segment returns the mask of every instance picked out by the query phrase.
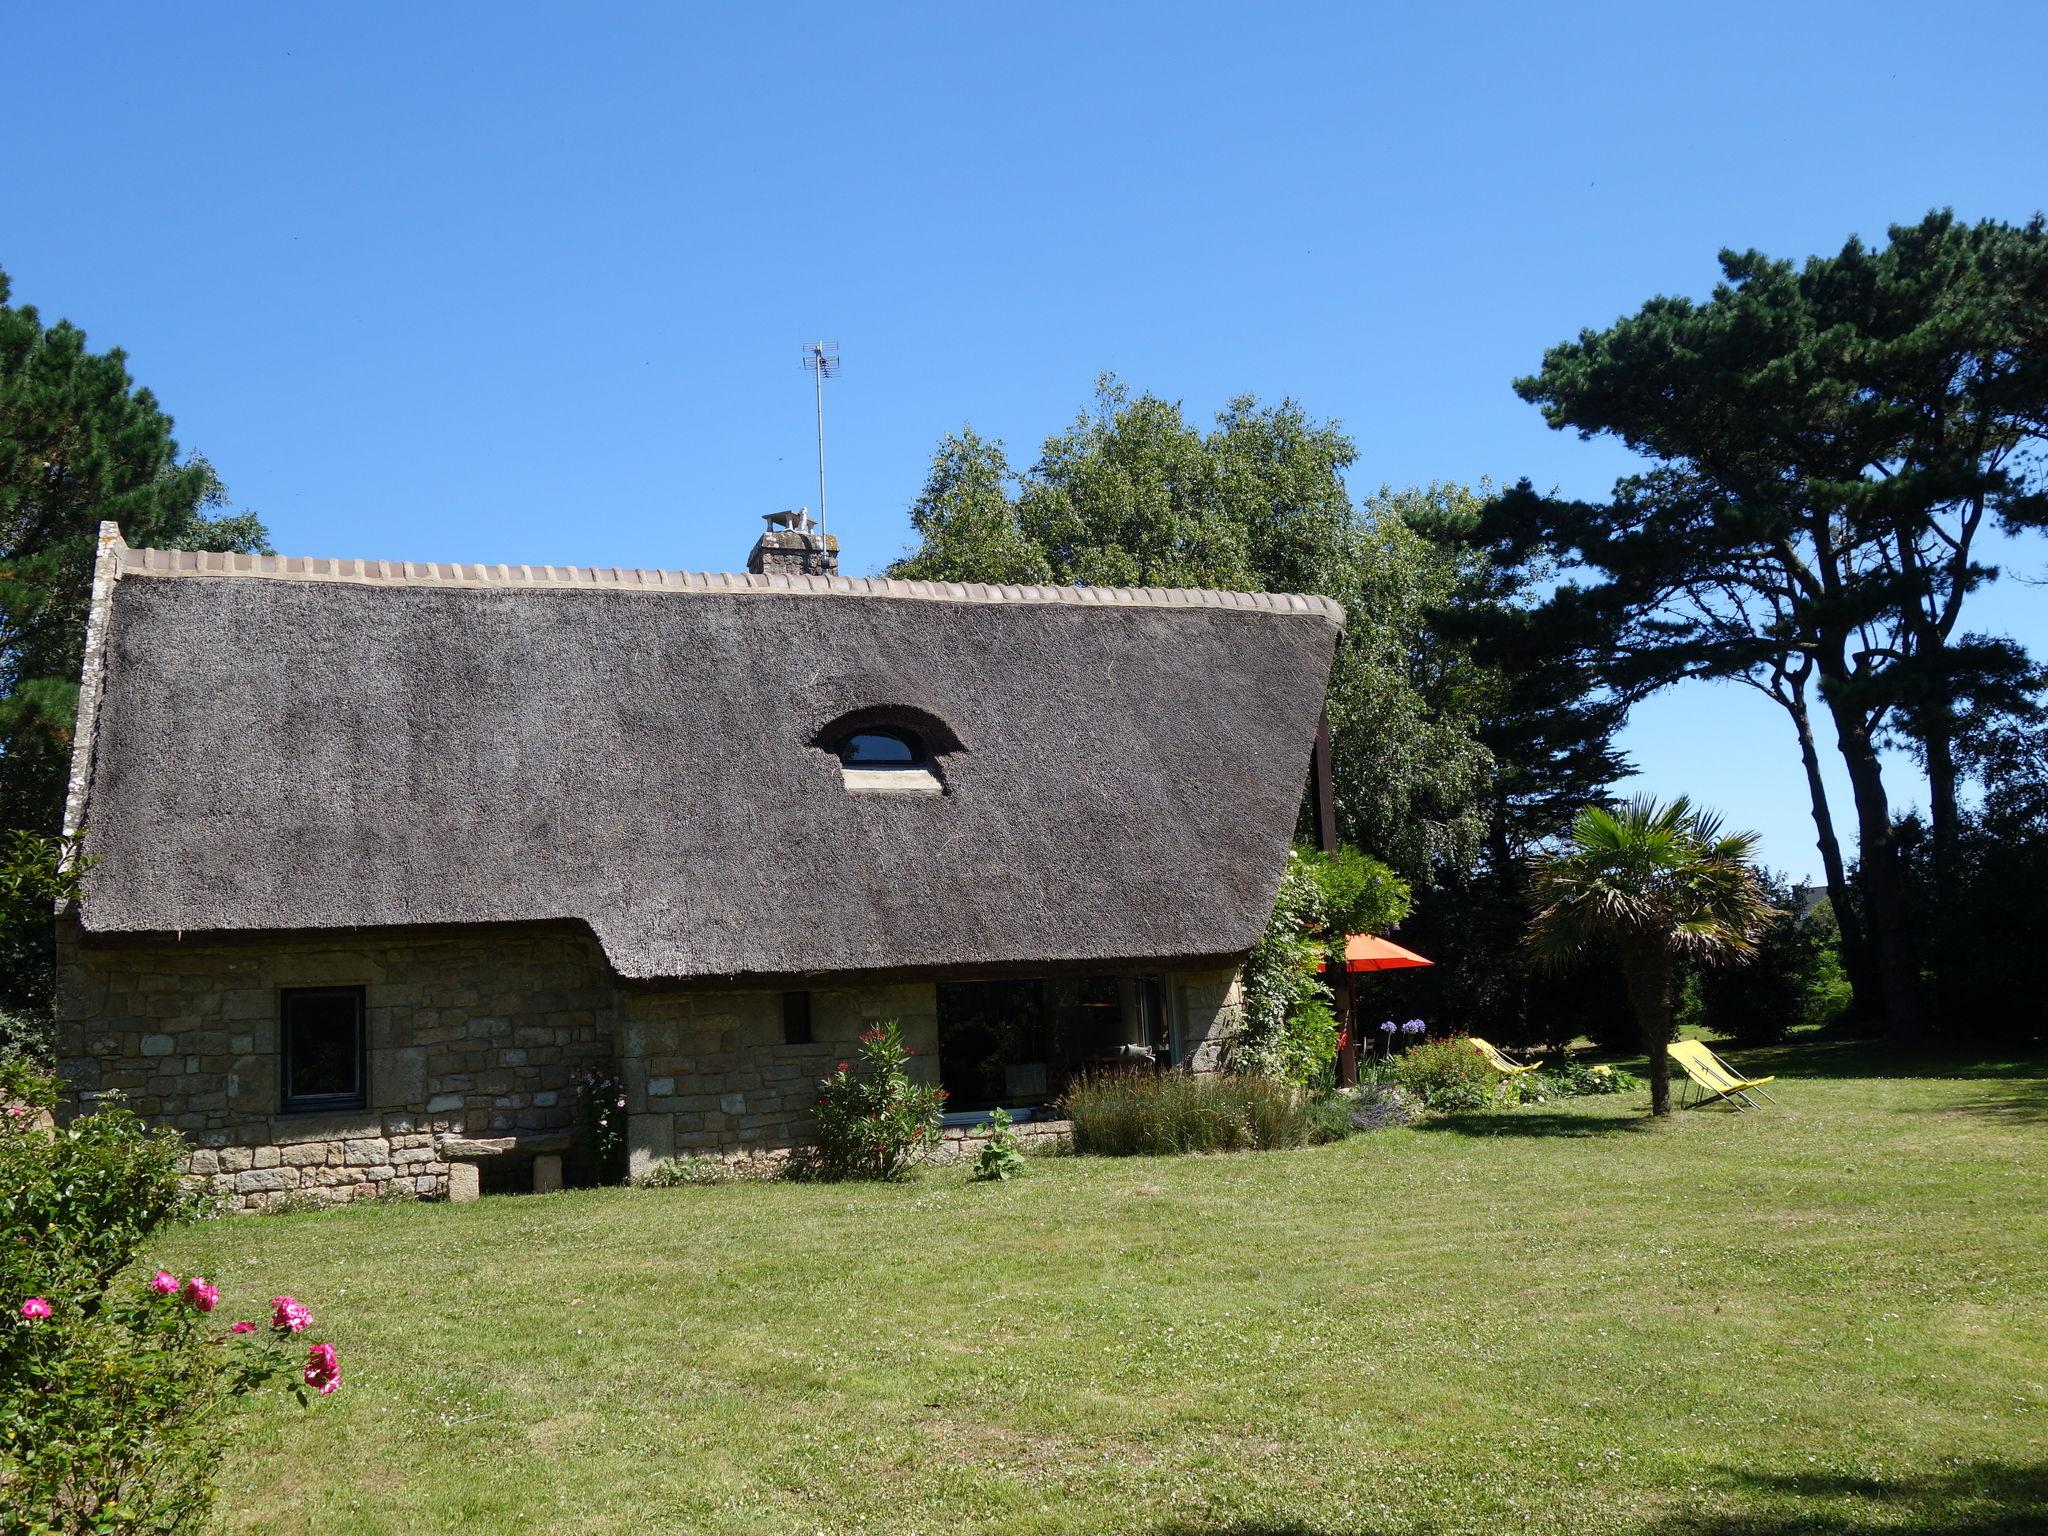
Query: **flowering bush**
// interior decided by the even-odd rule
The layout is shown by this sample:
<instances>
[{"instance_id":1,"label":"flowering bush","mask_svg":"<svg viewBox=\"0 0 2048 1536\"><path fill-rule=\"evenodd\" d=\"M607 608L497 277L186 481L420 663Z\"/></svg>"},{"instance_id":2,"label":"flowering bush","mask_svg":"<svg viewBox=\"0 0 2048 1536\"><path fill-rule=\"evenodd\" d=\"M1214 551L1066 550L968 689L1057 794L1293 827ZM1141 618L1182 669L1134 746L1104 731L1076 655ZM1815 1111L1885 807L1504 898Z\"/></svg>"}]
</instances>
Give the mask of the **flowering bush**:
<instances>
[{"instance_id":1,"label":"flowering bush","mask_svg":"<svg viewBox=\"0 0 2048 1536\"><path fill-rule=\"evenodd\" d=\"M1387 1073L1390 1080L1413 1095L1429 1111L1440 1113L1479 1109L1495 1099L1500 1079L1478 1049L1460 1037L1417 1044L1394 1060Z\"/></svg>"},{"instance_id":2,"label":"flowering bush","mask_svg":"<svg viewBox=\"0 0 2048 1536\"><path fill-rule=\"evenodd\" d=\"M1004 1109L998 1108L991 1111L989 1122L990 1134L977 1159L975 1178L987 1181L1002 1181L1019 1176L1025 1171L1024 1159L1012 1118Z\"/></svg>"},{"instance_id":3,"label":"flowering bush","mask_svg":"<svg viewBox=\"0 0 2048 1536\"><path fill-rule=\"evenodd\" d=\"M628 1167L626 1099L623 1082L615 1073L581 1070L573 1078L577 1099L576 1120L578 1135L591 1166L591 1174L599 1183L616 1184L625 1181Z\"/></svg>"},{"instance_id":4,"label":"flowering bush","mask_svg":"<svg viewBox=\"0 0 2048 1536\"><path fill-rule=\"evenodd\" d=\"M342 1368L332 1345L303 1340L312 1315L292 1297L273 1298L270 1325L213 1322L223 1295L207 1277L157 1270L145 1280L128 1274L137 1248L179 1211L183 1146L173 1134L152 1133L125 1109L111 1106L55 1131L38 1129L32 1117L0 1116L0 1438L0 1536L197 1532L210 1517L217 1464L229 1430L229 1411L243 1398L265 1388L288 1387L304 1402L339 1388ZM54 1102L54 1084L14 1076L10 1095L39 1109Z\"/></svg>"},{"instance_id":5,"label":"flowering bush","mask_svg":"<svg viewBox=\"0 0 2048 1536\"><path fill-rule=\"evenodd\" d=\"M792 1174L824 1179L894 1179L938 1145L944 1090L912 1080L906 1066L912 1053L903 1046L899 1022L891 1020L872 1027L859 1036L858 1065L843 1060L822 1084L815 1114L818 1129L814 1144L792 1165Z\"/></svg>"}]
</instances>

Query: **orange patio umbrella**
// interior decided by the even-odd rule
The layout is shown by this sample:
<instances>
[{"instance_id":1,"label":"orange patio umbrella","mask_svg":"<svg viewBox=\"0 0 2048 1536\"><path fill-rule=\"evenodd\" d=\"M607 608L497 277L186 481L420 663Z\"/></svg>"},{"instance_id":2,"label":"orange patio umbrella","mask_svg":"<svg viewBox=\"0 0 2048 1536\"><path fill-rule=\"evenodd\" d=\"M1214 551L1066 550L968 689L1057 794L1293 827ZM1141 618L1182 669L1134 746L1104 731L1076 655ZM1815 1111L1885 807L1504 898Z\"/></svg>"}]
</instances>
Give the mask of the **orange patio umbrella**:
<instances>
[{"instance_id":1,"label":"orange patio umbrella","mask_svg":"<svg viewBox=\"0 0 2048 1536\"><path fill-rule=\"evenodd\" d=\"M1351 934L1346 941L1344 970L1351 973L1358 973L1432 966L1434 962L1389 940L1370 934Z\"/></svg>"}]
</instances>

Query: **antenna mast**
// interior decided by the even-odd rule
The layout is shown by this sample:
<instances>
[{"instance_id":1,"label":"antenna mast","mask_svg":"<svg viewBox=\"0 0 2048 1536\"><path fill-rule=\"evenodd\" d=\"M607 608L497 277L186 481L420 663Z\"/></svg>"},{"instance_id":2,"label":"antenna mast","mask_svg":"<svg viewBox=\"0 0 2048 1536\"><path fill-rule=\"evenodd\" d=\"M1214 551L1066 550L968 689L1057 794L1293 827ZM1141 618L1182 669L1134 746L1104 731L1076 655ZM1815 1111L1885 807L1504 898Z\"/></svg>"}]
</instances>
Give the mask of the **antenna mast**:
<instances>
[{"instance_id":1,"label":"antenna mast","mask_svg":"<svg viewBox=\"0 0 2048 1536\"><path fill-rule=\"evenodd\" d=\"M816 406L818 473L819 487L819 530L822 535L826 527L823 384L826 379L837 377L840 371L839 344L835 341L815 341L804 344L801 365L814 375Z\"/></svg>"}]
</instances>

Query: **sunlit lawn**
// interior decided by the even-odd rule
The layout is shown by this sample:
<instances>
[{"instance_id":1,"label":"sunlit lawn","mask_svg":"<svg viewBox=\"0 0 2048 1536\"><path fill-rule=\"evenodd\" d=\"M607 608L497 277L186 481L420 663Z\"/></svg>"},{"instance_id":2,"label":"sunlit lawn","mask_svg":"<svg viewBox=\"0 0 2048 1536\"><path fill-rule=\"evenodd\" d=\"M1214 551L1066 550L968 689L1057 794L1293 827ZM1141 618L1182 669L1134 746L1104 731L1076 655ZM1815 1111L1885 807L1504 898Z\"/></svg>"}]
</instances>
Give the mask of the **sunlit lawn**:
<instances>
[{"instance_id":1,"label":"sunlit lawn","mask_svg":"<svg viewBox=\"0 0 2048 1536\"><path fill-rule=\"evenodd\" d=\"M308 1301L346 1361L344 1392L310 1411L267 1407L246 1419L228 1471L227 1523L234 1532L1501 1532L2023 1531L2048 1529L2048 1078L2038 1066L1916 1067L1904 1077L1860 1047L1813 1045L1739 1057L1785 1075L1775 1112L1698 1111L1646 1128L1638 1098L1541 1106L1298 1152L1168 1160L1047 1160L1014 1185L978 1185L949 1170L895 1188L743 1184L659 1192L610 1191L214 1222L175 1233L160 1257L216 1277L237 1316L284 1289Z\"/></svg>"}]
</instances>

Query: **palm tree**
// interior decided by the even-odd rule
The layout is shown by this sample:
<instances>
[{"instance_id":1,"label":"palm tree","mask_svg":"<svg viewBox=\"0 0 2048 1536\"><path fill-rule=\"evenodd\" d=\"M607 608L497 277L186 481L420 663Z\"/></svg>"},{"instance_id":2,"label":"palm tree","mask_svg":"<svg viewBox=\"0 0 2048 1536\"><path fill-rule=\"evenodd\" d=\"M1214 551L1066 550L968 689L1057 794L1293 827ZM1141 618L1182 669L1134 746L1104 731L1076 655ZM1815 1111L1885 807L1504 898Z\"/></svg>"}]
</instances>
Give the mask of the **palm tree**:
<instances>
[{"instance_id":1,"label":"palm tree","mask_svg":"<svg viewBox=\"0 0 2048 1536\"><path fill-rule=\"evenodd\" d=\"M1641 795L1617 810L1595 804L1578 811L1563 851L1536 859L1529 943L1539 958L1557 965L1605 942L1617 949L1649 1062L1653 1115L1670 1113L1669 1044L1673 1034L1673 983L1676 960L1683 954L1718 961L1750 955L1759 930L1776 912L1748 859L1757 841L1755 833L1723 834L1718 818L1681 798L1663 804Z\"/></svg>"}]
</instances>

